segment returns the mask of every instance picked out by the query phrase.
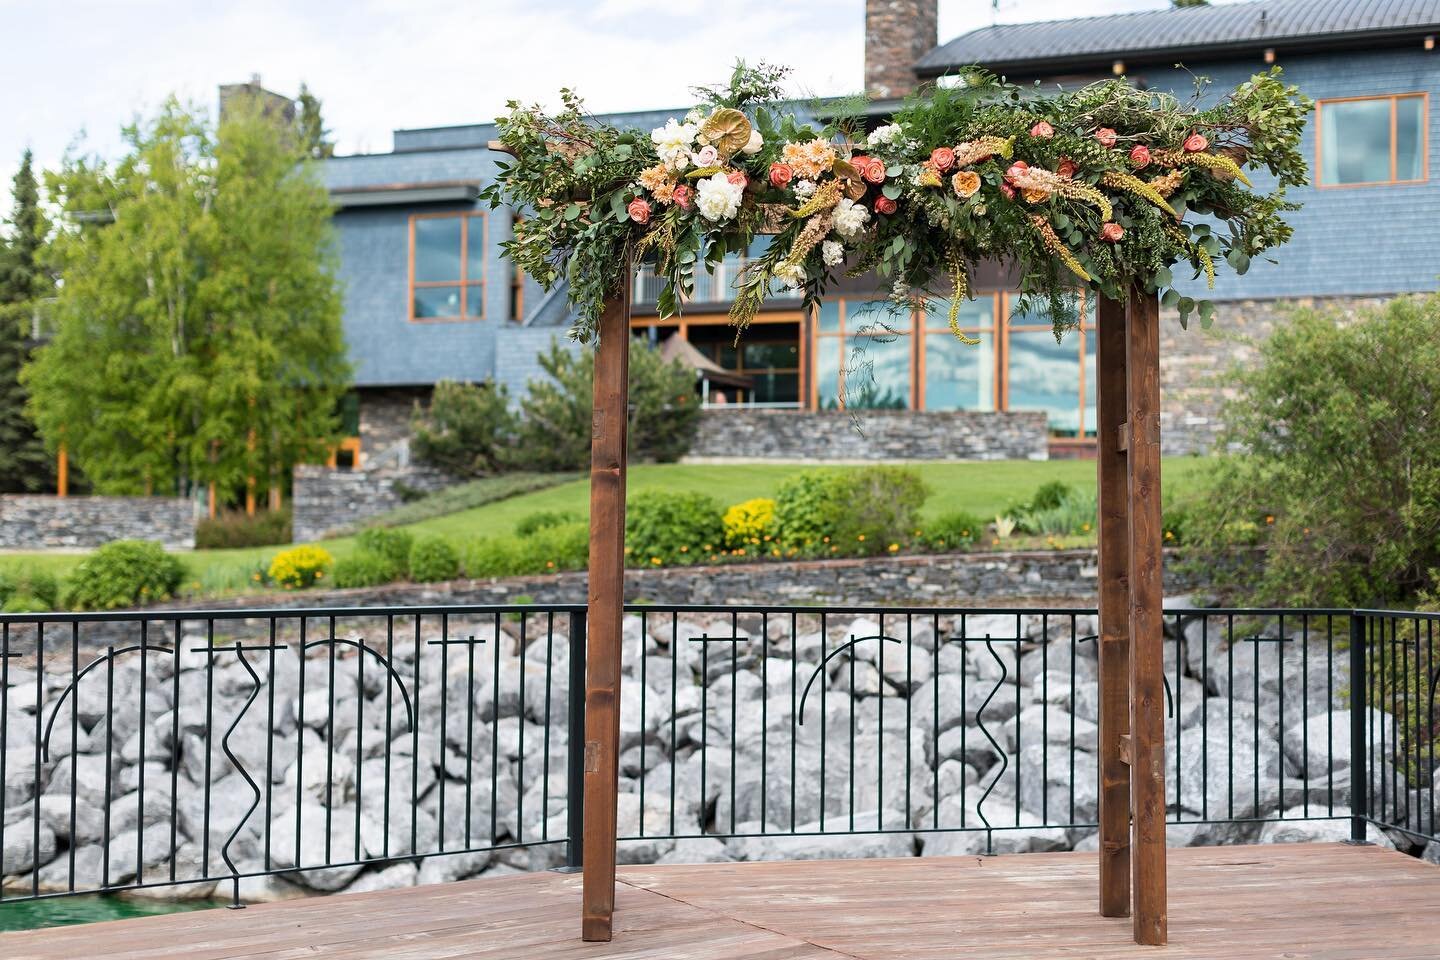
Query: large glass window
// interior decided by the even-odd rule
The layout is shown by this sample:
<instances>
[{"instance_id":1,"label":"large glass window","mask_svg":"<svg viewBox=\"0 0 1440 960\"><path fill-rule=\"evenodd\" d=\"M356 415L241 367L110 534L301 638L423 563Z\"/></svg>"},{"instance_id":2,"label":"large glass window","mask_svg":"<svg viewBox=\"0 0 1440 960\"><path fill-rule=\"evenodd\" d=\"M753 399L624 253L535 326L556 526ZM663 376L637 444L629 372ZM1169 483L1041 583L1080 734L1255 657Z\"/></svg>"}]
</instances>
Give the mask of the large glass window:
<instances>
[{"instance_id":1,"label":"large glass window","mask_svg":"<svg viewBox=\"0 0 1440 960\"><path fill-rule=\"evenodd\" d=\"M966 336L981 341L977 344L962 343L948 326L949 301L937 301L925 313L922 367L922 407L927 410L994 410L996 401L995 294L985 294L972 301L963 301L958 313L958 324Z\"/></svg>"},{"instance_id":2,"label":"large glass window","mask_svg":"<svg viewBox=\"0 0 1440 960\"><path fill-rule=\"evenodd\" d=\"M478 319L484 316L485 219L483 213L471 214L413 215L410 220L410 320L443 319Z\"/></svg>"},{"instance_id":3,"label":"large glass window","mask_svg":"<svg viewBox=\"0 0 1440 960\"><path fill-rule=\"evenodd\" d=\"M1422 181L1426 176L1425 136L1427 97L1421 94L1369 98L1321 101L1319 105L1317 154L1320 186L1370 185Z\"/></svg>"},{"instance_id":4,"label":"large glass window","mask_svg":"<svg viewBox=\"0 0 1440 960\"><path fill-rule=\"evenodd\" d=\"M1057 343L1051 322L1040 316L1032 316L1020 311L1018 298L1010 298L1011 311L1006 335L1005 408L1011 410L1036 410L1046 412L1052 436L1075 438L1093 436L1095 432L1094 359L1093 312L1089 312L1078 329L1068 330Z\"/></svg>"},{"instance_id":5,"label":"large glass window","mask_svg":"<svg viewBox=\"0 0 1440 960\"><path fill-rule=\"evenodd\" d=\"M814 404L818 409L905 409L913 406L912 376L913 334L914 316L908 311L896 312L892 304L884 300L851 300L832 298L821 304L816 315L815 382Z\"/></svg>"}]
</instances>

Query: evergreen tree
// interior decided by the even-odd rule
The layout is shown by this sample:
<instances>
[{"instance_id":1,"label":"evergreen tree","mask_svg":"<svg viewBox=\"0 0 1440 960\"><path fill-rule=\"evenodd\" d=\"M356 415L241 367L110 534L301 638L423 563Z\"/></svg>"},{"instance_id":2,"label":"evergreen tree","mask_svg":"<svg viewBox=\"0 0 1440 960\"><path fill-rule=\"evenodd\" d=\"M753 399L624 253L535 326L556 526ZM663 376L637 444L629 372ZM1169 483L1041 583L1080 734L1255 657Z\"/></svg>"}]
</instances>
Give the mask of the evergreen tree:
<instances>
[{"instance_id":1,"label":"evergreen tree","mask_svg":"<svg viewBox=\"0 0 1440 960\"><path fill-rule=\"evenodd\" d=\"M321 101L309 91L307 86L302 82L298 99L297 129L301 147L305 155L313 159L323 159L333 156L335 146L328 139L329 131L325 129L321 108Z\"/></svg>"},{"instance_id":2,"label":"evergreen tree","mask_svg":"<svg viewBox=\"0 0 1440 960\"><path fill-rule=\"evenodd\" d=\"M40 299L48 293L51 283L40 262L46 230L31 151L26 150L13 182L12 195L15 207L7 223L7 234L0 245L0 492L34 492L50 486L53 466L32 421L26 413L27 393L19 378L29 354L32 317Z\"/></svg>"},{"instance_id":3,"label":"evergreen tree","mask_svg":"<svg viewBox=\"0 0 1440 960\"><path fill-rule=\"evenodd\" d=\"M26 371L35 417L48 440L63 434L70 454L99 492L125 494L184 492L213 482L227 503L239 497L251 477L260 489L280 481L294 463L321 456L337 434L336 405L347 384L328 196L287 129L253 102L231 104L217 134L203 117L172 99L152 118L125 130L128 153L112 166L71 159L52 181L52 193L67 215L53 247L64 280L56 304L56 333Z\"/></svg>"}]
</instances>

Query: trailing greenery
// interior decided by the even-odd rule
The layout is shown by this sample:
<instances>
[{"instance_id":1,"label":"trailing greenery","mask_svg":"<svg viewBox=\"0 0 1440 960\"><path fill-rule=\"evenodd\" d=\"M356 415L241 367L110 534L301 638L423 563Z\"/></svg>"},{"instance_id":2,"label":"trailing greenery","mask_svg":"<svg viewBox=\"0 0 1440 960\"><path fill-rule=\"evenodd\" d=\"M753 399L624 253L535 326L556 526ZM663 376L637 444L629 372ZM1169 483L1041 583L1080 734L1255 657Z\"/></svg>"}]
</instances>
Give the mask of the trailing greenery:
<instances>
[{"instance_id":1,"label":"trailing greenery","mask_svg":"<svg viewBox=\"0 0 1440 960\"><path fill-rule=\"evenodd\" d=\"M483 477L498 473L519 459L515 451L517 420L510 408L508 393L503 386L488 382L481 384L442 381L436 384L427 409L417 411L413 423L412 447L417 458L461 478Z\"/></svg>"},{"instance_id":2,"label":"trailing greenery","mask_svg":"<svg viewBox=\"0 0 1440 960\"><path fill-rule=\"evenodd\" d=\"M711 560L723 544L725 535L722 520L722 507L716 500L703 494L687 492L644 491L628 499L626 505L625 551L630 564L636 566L687 565Z\"/></svg>"},{"instance_id":3,"label":"trailing greenery","mask_svg":"<svg viewBox=\"0 0 1440 960\"><path fill-rule=\"evenodd\" d=\"M179 588L184 574L184 569L179 559L168 552L157 541L119 540L102 546L78 563L67 580L63 596L64 606L74 610L109 610L153 604L171 599Z\"/></svg>"},{"instance_id":4,"label":"trailing greenery","mask_svg":"<svg viewBox=\"0 0 1440 960\"><path fill-rule=\"evenodd\" d=\"M727 86L695 91L702 101L692 112L651 131L623 130L595 121L574 92L564 89L558 113L514 102L498 123L501 141L514 156L481 195L491 203L531 210L503 246L518 267L548 290L564 280L578 316L571 335L592 340L603 302L623 279L618 266L637 256L654 259L665 284L657 299L662 317L678 312L694 288L697 269L712 269L728 253L748 250L758 232L777 234L769 250L747 267L731 309L731 321L743 328L777 286L801 288L808 306L842 273L876 271L899 309L909 310L917 297L939 294L958 308L974 265L1002 255L1015 265L1022 293L1061 330L1076 321L1075 289L1121 298L1133 284L1162 294L1165 303L1208 324L1214 307L1176 292L1172 270L1179 265L1211 281L1219 259L1243 274L1253 258L1289 239L1284 188L1306 183L1307 170L1298 145L1312 104L1274 68L1201 107L1201 82L1189 103L1115 79L1056 93L1018 87L973 70L950 86L928 88L894 113L893 122L866 133L861 118L832 103L827 124L810 123L780 98L784 69L738 64ZM1272 193L1252 190L1245 169L1267 169L1277 182Z\"/></svg>"},{"instance_id":5,"label":"trailing greenery","mask_svg":"<svg viewBox=\"0 0 1440 960\"><path fill-rule=\"evenodd\" d=\"M1234 398L1225 408L1223 445L1245 451L1220 458L1206 493L1183 504L1185 552L1229 594L1243 601L1269 605L1365 606L1408 602L1432 581L1430 573L1440 562L1440 296L1399 298L1352 319L1336 314L1301 309L1256 347L1259 363L1230 377ZM1260 571L1231 560L1235 551L1261 547Z\"/></svg>"},{"instance_id":6,"label":"trailing greenery","mask_svg":"<svg viewBox=\"0 0 1440 960\"><path fill-rule=\"evenodd\" d=\"M329 194L291 129L249 97L231 101L218 128L201 113L174 100L124 130L125 152L113 163L73 153L47 181L49 197L61 213L49 255L62 280L54 307L55 336L36 353L23 378L31 392L30 409L51 451L62 444L99 493L184 493L213 482L223 503L238 500L252 477L262 490L281 484L293 464L322 457L338 435L337 405L350 378L340 324L341 307Z\"/></svg>"},{"instance_id":7,"label":"trailing greenery","mask_svg":"<svg viewBox=\"0 0 1440 960\"><path fill-rule=\"evenodd\" d=\"M441 582L456 579L460 573L460 557L454 546L444 537L430 535L417 538L412 546L409 557L410 578L417 583Z\"/></svg>"},{"instance_id":8,"label":"trailing greenery","mask_svg":"<svg viewBox=\"0 0 1440 960\"><path fill-rule=\"evenodd\" d=\"M250 516L239 510L223 510L214 518L203 519L196 524L195 539L197 549L225 549L286 544L292 541L292 513L289 507L279 510L264 510Z\"/></svg>"},{"instance_id":9,"label":"trailing greenery","mask_svg":"<svg viewBox=\"0 0 1440 960\"><path fill-rule=\"evenodd\" d=\"M42 264L44 238L49 226L40 205L40 195L29 149L25 151L12 184L13 211L4 224L9 233L0 233L0 492L34 492L49 488L53 482L53 463L26 409L29 394L21 380L21 371L30 358L33 316L41 309L41 300L53 293L54 280Z\"/></svg>"}]
</instances>

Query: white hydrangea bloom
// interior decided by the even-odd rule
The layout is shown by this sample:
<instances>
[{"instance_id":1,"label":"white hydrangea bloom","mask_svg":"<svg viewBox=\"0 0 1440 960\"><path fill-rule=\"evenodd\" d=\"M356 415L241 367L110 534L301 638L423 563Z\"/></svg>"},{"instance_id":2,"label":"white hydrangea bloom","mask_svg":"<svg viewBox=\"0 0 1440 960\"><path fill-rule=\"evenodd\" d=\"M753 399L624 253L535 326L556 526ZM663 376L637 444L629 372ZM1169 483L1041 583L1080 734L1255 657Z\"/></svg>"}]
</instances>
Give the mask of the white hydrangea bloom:
<instances>
[{"instance_id":1,"label":"white hydrangea bloom","mask_svg":"<svg viewBox=\"0 0 1440 960\"><path fill-rule=\"evenodd\" d=\"M815 192L817 188L817 184L813 181L802 179L793 183L792 190L795 196L800 199L809 199Z\"/></svg>"},{"instance_id":2,"label":"white hydrangea bloom","mask_svg":"<svg viewBox=\"0 0 1440 960\"><path fill-rule=\"evenodd\" d=\"M870 133L867 140L870 147L892 145L902 136L902 130L900 126L892 123L881 126Z\"/></svg>"},{"instance_id":3,"label":"white hydrangea bloom","mask_svg":"<svg viewBox=\"0 0 1440 960\"><path fill-rule=\"evenodd\" d=\"M870 218L870 211L862 205L856 203L847 197L841 199L834 209L833 218L835 232L843 239L855 239L863 232Z\"/></svg>"},{"instance_id":4,"label":"white hydrangea bloom","mask_svg":"<svg viewBox=\"0 0 1440 960\"><path fill-rule=\"evenodd\" d=\"M759 152L763 147L764 141L763 137L758 130L752 129L746 144L740 149L744 155L753 156Z\"/></svg>"},{"instance_id":5,"label":"white hydrangea bloom","mask_svg":"<svg viewBox=\"0 0 1440 960\"><path fill-rule=\"evenodd\" d=\"M774 276L785 286L792 289L801 287L806 279L806 273L802 265L785 262L777 266L774 271Z\"/></svg>"},{"instance_id":6,"label":"white hydrangea bloom","mask_svg":"<svg viewBox=\"0 0 1440 960\"><path fill-rule=\"evenodd\" d=\"M706 219L716 222L728 220L734 217L738 212L743 192L743 186L730 183L724 173L717 173L708 178L702 179L697 184L696 204L699 211Z\"/></svg>"},{"instance_id":7,"label":"white hydrangea bloom","mask_svg":"<svg viewBox=\"0 0 1440 960\"><path fill-rule=\"evenodd\" d=\"M682 124L671 118L664 127L653 129L651 135L658 157L665 166L675 172L683 171L690 164L690 149L695 140L697 129L695 124L688 123Z\"/></svg>"},{"instance_id":8,"label":"white hydrangea bloom","mask_svg":"<svg viewBox=\"0 0 1440 960\"><path fill-rule=\"evenodd\" d=\"M825 265L832 267L840 265L845 260L845 254L843 246L839 241L831 240L825 240L822 244L822 258Z\"/></svg>"}]
</instances>

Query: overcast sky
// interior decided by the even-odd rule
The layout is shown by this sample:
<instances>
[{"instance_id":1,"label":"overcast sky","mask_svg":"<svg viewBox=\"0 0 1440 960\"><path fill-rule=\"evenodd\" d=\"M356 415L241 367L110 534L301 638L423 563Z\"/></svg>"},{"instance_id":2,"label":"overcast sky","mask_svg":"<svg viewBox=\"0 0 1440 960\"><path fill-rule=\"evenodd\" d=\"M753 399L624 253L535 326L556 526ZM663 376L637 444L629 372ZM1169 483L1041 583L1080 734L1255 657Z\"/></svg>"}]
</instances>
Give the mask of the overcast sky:
<instances>
[{"instance_id":1,"label":"overcast sky","mask_svg":"<svg viewBox=\"0 0 1440 960\"><path fill-rule=\"evenodd\" d=\"M325 117L341 153L388 151L393 129L488 121L512 98L552 102L559 86L572 86L598 111L688 105L690 85L722 81L736 56L792 65L794 93L840 94L858 91L862 81L864 0L727 0L723 5L646 0L206 0L0 0L0 92L0 210L9 215L9 184L22 149L31 147L42 166L55 165L82 131L88 150L111 154L118 146L120 125L174 93L213 110L217 85L260 75L265 87L293 96L303 79L323 101ZM1000 0L998 12L989 0L940 0L941 42L980 25L1163 8L1170 0Z\"/></svg>"}]
</instances>

